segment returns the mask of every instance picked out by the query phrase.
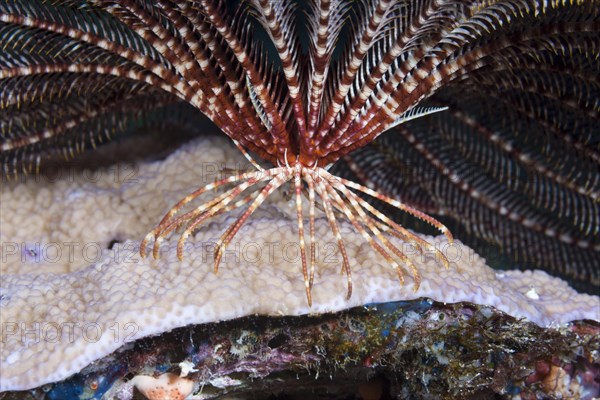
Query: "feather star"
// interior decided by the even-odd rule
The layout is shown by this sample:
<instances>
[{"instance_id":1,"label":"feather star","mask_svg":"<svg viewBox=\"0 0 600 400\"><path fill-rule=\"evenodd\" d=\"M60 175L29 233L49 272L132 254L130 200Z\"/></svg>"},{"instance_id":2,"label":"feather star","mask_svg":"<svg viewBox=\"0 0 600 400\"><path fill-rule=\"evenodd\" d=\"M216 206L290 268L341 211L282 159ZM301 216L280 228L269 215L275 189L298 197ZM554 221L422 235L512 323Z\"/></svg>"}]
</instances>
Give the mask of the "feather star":
<instances>
[{"instance_id":1,"label":"feather star","mask_svg":"<svg viewBox=\"0 0 600 400\"><path fill-rule=\"evenodd\" d=\"M575 208L592 217L576 222L581 232L598 232L598 176L577 170L577 157L567 178L538 160L512 146L511 141L460 110L462 90L496 94L518 90L546 97L561 105L552 116L530 105L539 98L531 97L518 111L537 120L535 135L550 136L597 168L600 154L589 126L598 127L598 59L600 19L598 1L518 0L371 0L249 1L175 0L0 0L0 119L2 171L7 176L33 172L47 154L62 153L66 158L158 115L169 121L173 107L198 109L227 134L255 167L255 171L234 175L196 190L174 206L140 244L142 257L153 241L152 256L158 257L160 243L175 230L183 229L176 251L181 260L184 242L206 220L245 206L245 210L221 236L213 259L216 272L224 250L245 222L274 190L289 182L293 185L304 282L309 305L315 270L315 207L322 207L337 242L348 283L348 298L352 293L351 267L336 218L345 217L372 247L391 264L402 283L407 270L413 275L416 289L420 283L420 274L404 253L388 239L393 234L423 251L435 252L437 259L448 268L447 257L365 200L369 196L431 224L452 241L450 230L422 210L440 213L441 206L434 198L410 203L331 173L329 168L342 157L354 171L377 187L380 167L359 165L352 151L365 148L387 130L395 128L393 143L404 140L409 151L431 164L472 199L481 199L488 207L522 225L578 244L580 248L600 250L599 243L563 234L550 223L531 219L502 205L492 194L483 193L460 176L460 167L451 164L427 143L428 138L413 134L403 123L430 114L439 119L449 115L488 144L481 150L461 144L468 159L485 158L488 147L498 148L522 167L532 169L561 194L567 191ZM227 190L185 213L184 206L216 188ZM580 110L591 123L577 123L564 108ZM303 193L308 197L308 249L305 240ZM449 136L461 136L454 124L442 126ZM491 159L489 175L504 169ZM273 166L266 168L252 157L251 152Z\"/></svg>"}]
</instances>

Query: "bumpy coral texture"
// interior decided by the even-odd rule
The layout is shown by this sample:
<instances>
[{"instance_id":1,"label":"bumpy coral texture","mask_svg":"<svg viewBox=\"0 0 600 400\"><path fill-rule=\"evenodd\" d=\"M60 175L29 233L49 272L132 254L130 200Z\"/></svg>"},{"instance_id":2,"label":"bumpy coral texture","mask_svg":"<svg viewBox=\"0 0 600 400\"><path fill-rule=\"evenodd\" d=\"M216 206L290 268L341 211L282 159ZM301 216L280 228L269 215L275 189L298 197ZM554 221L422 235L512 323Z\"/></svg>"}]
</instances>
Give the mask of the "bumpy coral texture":
<instances>
[{"instance_id":1,"label":"bumpy coral texture","mask_svg":"<svg viewBox=\"0 0 600 400\"><path fill-rule=\"evenodd\" d=\"M485 260L460 243L450 246L444 237L428 238L447 254L451 264L448 271L431 257L406 250L423 275L423 283L415 293L410 274L406 273L406 285L400 286L395 273L346 223L341 225L352 267L354 291L350 301L346 300L345 277L340 274L341 260L324 214L318 213L316 236L320 238L312 308L306 304L295 227L295 206L282 195L271 200L241 230L237 239L230 244L218 274L213 274L211 246L236 216L226 215L201 228L186 244L184 261L178 261L174 250L176 238L163 243L159 260L141 260L137 252L140 240L165 210L190 189L222 177L217 169L245 165L245 161L225 139L202 138L182 148L164 160L114 168L93 173L65 174L55 182L42 178L3 186L1 235L3 247L0 292L0 317L2 329L0 390L22 390L63 379L97 359L111 353L125 342L182 326L235 318L251 314L294 315L335 311L367 303L427 297L446 302L465 301L493 306L516 317L526 318L544 327L580 319L600 320L600 297L576 293L563 281L540 271L495 271L486 266Z\"/></svg>"}]
</instances>

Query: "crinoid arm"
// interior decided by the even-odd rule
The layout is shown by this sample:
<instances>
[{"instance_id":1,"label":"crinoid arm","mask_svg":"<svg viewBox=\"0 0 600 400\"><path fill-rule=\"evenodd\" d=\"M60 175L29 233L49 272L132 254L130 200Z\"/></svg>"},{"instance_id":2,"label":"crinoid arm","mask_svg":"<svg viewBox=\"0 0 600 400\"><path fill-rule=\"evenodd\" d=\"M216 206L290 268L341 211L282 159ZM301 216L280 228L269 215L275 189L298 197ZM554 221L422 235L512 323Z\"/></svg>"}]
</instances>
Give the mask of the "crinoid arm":
<instances>
[{"instance_id":1,"label":"crinoid arm","mask_svg":"<svg viewBox=\"0 0 600 400\"><path fill-rule=\"evenodd\" d=\"M408 270L413 276L415 292L420 285L421 277L418 270L406 254L388 238L390 234L412 245L423 255L425 251L434 252L445 268L449 266L447 258L432 245L394 222L356 194L355 190L384 201L395 207L431 224L442 232L452 243L452 236L444 225L431 217L400 202L382 195L356 183L337 177L318 167L305 167L297 161L292 165L283 166L235 175L207 185L188 195L168 211L157 227L145 237L140 246L141 257L146 257L148 244L153 241L152 256L157 259L161 242L176 229L185 227L178 240L177 255L181 261L184 256L184 244L187 238L206 221L223 213L247 206L237 219L222 234L217 243L214 255L214 272L217 272L225 250L243 225L274 191L287 182L293 181L302 273L308 305L312 305L312 292L316 263L315 214L317 195L320 199L320 207L324 212L342 258L341 268L347 279L347 299L352 295L352 278L351 265L335 213L343 215L371 247L386 260L395 271L401 284L404 284L404 269ZM189 211L180 213L185 206L204 194L231 184L235 185ZM304 184L308 189L310 257L307 256L303 209L303 194Z\"/></svg>"}]
</instances>

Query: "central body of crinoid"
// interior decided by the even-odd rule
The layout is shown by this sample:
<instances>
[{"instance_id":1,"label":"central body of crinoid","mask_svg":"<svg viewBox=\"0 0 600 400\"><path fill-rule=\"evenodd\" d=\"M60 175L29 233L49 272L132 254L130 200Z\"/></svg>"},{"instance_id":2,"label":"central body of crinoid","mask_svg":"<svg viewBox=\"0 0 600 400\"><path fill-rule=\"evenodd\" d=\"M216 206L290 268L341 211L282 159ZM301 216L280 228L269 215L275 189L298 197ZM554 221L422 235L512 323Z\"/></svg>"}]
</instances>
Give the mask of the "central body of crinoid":
<instances>
[{"instance_id":1,"label":"central body of crinoid","mask_svg":"<svg viewBox=\"0 0 600 400\"><path fill-rule=\"evenodd\" d=\"M351 189L367 194L409 213L435 226L452 241L452 236L446 227L431 217L407 205L376 192L366 187L331 174L325 168L317 167L317 163L306 167L297 156L290 164L286 155L284 165L265 170L252 160L245 151L241 149L254 165L255 171L237 174L207 185L190 194L173 207L154 230L148 234L141 244L140 252L144 257L149 241L154 240L152 253L154 258L158 257L160 244L164 237L180 227L185 227L177 246L177 256L182 261L184 241L206 220L226 212L248 205L238 218L222 235L217 243L214 254L214 269L216 274L225 249L245 222L265 200L270 194L289 181L293 184L297 216L297 225L304 282L308 303L312 304L311 293L314 277L316 245L315 232L315 211L318 196L320 200L320 207L324 212L334 235L342 258L342 268L348 280L348 299L352 292L352 277L350 265L335 214L342 214L373 248L387 260L397 273L400 283L404 282L403 267L413 274L415 284L414 289L418 289L421 280L419 272L409 259L398 247L391 243L387 235L391 234L413 245L421 253L425 250L435 253L447 268L448 260L435 247L396 223L367 202ZM234 185L212 199L183 214L177 214L186 204L205 193L232 184ZM303 193L307 195L309 208L308 221L308 232L309 240L308 257L305 236L305 217L303 213Z\"/></svg>"},{"instance_id":2,"label":"central body of crinoid","mask_svg":"<svg viewBox=\"0 0 600 400\"><path fill-rule=\"evenodd\" d=\"M445 20L446 16L465 11L458 5L445 10L435 3L422 14L407 14L405 1L391 0L344 2L324 0L307 2L258 0L242 2L238 11L228 12L227 2L200 0L195 7L185 2L172 11L168 6L161 12L176 18L173 27L186 43L172 51L176 69L185 79L171 79L168 71L163 71L164 81L175 82L175 89L187 82L184 98L203 112L229 136L255 167L255 171L233 176L210 184L189 195L172 208L141 244L141 253L145 256L147 244L154 239L153 256L157 257L161 241L177 228L184 228L177 248L178 258L183 258L183 243L205 220L241 207L247 207L219 239L214 256L214 269L218 268L224 250L244 223L275 189L291 181L295 190L298 232L306 294L310 305L315 263L315 209L318 199L338 244L348 282L348 297L352 292L351 269L336 218L340 216L348 220L367 242L393 266L403 283L403 268L413 273L416 289L420 282L419 273L404 253L390 242L389 235L394 235L412 244L419 250L436 251L434 247L397 224L359 196L358 192L374 197L430 223L452 240L450 233L442 224L412 207L329 173L326 168L348 153L371 142L381 133L406 120L443 109L418 109L415 105L441 84L441 79L454 68L437 55L430 64L421 67L410 54L420 39L411 37L428 18ZM187 212L179 212L184 206L204 193L217 188L226 189L223 193ZM308 200L308 256L302 203L304 191ZM276 167L265 170L249 156L246 148ZM305 32L309 46L301 45L300 32ZM444 73L418 69L444 67ZM163 29L156 34L169 36L169 29ZM447 259L437 251L440 260L447 266ZM346 40L338 40L343 31L349 36ZM426 79L430 71L436 79ZM304 30L296 30L303 23Z\"/></svg>"}]
</instances>

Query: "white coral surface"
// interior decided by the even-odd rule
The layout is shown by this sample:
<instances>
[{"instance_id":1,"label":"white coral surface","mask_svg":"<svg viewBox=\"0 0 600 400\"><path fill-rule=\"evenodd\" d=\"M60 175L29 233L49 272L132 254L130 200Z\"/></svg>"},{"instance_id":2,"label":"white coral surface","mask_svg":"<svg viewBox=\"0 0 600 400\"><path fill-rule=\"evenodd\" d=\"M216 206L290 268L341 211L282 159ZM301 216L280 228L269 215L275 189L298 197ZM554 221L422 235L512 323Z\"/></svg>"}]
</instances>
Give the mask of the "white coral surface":
<instances>
[{"instance_id":1,"label":"white coral surface","mask_svg":"<svg viewBox=\"0 0 600 400\"><path fill-rule=\"evenodd\" d=\"M600 320L600 297L576 293L563 281L540 271L495 271L485 265L485 260L460 243L450 246L443 237L430 238L451 260L451 268L447 270L430 255L420 255L408 247L404 248L422 273L423 282L416 293L408 272L405 286L400 286L394 271L344 222L341 227L353 271L353 296L346 301L346 279L340 273L341 259L326 219L320 214L317 221L318 261L311 309L307 306L298 251L295 209L280 193L259 209L238 234L229 247L217 276L212 271L212 245L237 215L225 215L207 224L188 240L183 263L177 260L174 248L177 237L164 241L159 260L142 260L137 252L140 240L161 218L168 209L187 193L222 176L220 169L246 165L236 149L224 139L202 138L180 149L165 160L90 172L66 173L56 179L33 178L26 182L3 185L0 233L2 252L0 292L0 391L26 389L63 379L132 340L183 326L236 318L252 314L289 315L335 311L363 304L428 297L447 303L465 301L492 306L516 317L528 319L542 326L556 325L579 319Z\"/></svg>"}]
</instances>

